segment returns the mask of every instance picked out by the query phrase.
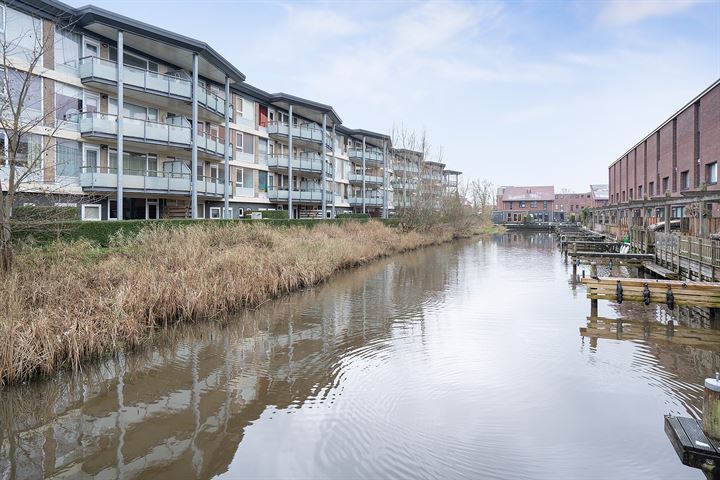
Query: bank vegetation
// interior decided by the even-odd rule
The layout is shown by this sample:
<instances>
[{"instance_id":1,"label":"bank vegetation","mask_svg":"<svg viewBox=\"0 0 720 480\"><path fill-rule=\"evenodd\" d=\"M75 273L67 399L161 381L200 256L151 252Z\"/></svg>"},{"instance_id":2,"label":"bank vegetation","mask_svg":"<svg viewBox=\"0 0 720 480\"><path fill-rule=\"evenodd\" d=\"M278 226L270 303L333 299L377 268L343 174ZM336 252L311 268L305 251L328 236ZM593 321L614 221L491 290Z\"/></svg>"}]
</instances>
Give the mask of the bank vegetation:
<instances>
[{"instance_id":1,"label":"bank vegetation","mask_svg":"<svg viewBox=\"0 0 720 480\"><path fill-rule=\"evenodd\" d=\"M240 308L256 306L282 294L323 282L339 271L383 257L481 232L482 228L478 223L439 224L419 229L401 225L390 227L377 221L279 228L261 223L230 223L218 226L200 224L177 228L148 227L130 236L117 236L108 248L86 240L52 242L48 245L18 248L15 254L16 268L0 279L0 339L0 384L16 383L64 368L78 368L86 360L137 347L152 341L163 328L204 319L221 319Z\"/></svg>"}]
</instances>

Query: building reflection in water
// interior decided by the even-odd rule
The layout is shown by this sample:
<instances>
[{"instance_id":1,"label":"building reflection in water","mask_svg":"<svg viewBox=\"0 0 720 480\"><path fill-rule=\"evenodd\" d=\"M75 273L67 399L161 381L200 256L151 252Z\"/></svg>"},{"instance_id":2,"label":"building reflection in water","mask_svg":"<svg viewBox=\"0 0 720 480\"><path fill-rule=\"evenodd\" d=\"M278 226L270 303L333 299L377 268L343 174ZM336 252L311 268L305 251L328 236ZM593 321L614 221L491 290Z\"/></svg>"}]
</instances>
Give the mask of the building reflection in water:
<instances>
[{"instance_id":1,"label":"building reflection in water","mask_svg":"<svg viewBox=\"0 0 720 480\"><path fill-rule=\"evenodd\" d=\"M459 281L462 258L455 251L470 244L460 243L450 247L411 253L333 277L326 285L267 303L257 310L245 312L225 324L205 324L171 332L161 344L146 350L116 357L88 367L78 374L65 373L46 381L3 391L0 403L0 479L69 478L186 478L209 478L226 471L247 428L267 410L274 412L310 403L332 401L332 394L342 382L342 365L347 356L375 354L384 348L383 340L399 335L424 335L424 306L444 301L446 286Z\"/></svg>"}]
</instances>

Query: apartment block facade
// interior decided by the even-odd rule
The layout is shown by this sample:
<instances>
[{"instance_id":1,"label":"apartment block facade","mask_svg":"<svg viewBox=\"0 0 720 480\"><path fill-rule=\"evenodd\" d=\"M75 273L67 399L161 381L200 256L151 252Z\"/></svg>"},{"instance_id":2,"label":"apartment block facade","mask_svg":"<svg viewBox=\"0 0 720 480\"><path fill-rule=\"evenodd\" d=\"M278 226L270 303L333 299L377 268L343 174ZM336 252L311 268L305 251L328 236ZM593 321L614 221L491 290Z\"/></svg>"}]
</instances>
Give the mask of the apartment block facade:
<instances>
[{"instance_id":1,"label":"apartment block facade","mask_svg":"<svg viewBox=\"0 0 720 480\"><path fill-rule=\"evenodd\" d=\"M205 43L92 6L77 9L52 0L20 0L0 5L2 42L13 47L3 65L19 83L28 73L33 50L40 44L43 54L29 81L28 112L38 124L23 140L21 155L42 155L42 167L32 182L23 186L22 202L78 205L85 220L177 218L241 218L251 211L286 209L291 217L331 217L344 212L360 212L386 217L398 205L398 187L406 200L424 169L422 155L407 163L386 134L346 127L332 106L284 93L269 93L247 83L244 74ZM0 157L7 158L8 138L0 132ZM7 189L8 166L0 166L0 183ZM433 167L431 175L443 178Z\"/></svg>"}]
</instances>

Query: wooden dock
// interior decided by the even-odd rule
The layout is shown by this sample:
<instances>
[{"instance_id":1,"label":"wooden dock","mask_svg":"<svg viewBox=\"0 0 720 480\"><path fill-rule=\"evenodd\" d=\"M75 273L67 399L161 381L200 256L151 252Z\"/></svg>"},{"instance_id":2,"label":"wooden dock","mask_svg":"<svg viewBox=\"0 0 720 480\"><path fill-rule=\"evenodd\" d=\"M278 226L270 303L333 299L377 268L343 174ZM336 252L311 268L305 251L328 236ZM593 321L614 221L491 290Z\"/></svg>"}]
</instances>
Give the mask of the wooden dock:
<instances>
[{"instance_id":1,"label":"wooden dock","mask_svg":"<svg viewBox=\"0 0 720 480\"><path fill-rule=\"evenodd\" d=\"M634 321L630 319L613 319L595 316L588 316L587 321L587 326L579 328L581 337L612 340L646 341L658 344L687 346L715 352L720 351L720 330L705 328L694 328L676 324L672 321L667 324L663 324L656 321Z\"/></svg>"},{"instance_id":2,"label":"wooden dock","mask_svg":"<svg viewBox=\"0 0 720 480\"><path fill-rule=\"evenodd\" d=\"M631 278L609 277L592 278L588 277L581 279L581 283L586 285L588 298L595 300L602 299L616 301L616 289L619 281L623 291L623 299L627 301L634 301L643 302L644 285L647 284L650 292L650 302L666 304L667 300L666 295L669 286L672 290L675 305L688 305L715 309L720 307L720 283Z\"/></svg>"},{"instance_id":3,"label":"wooden dock","mask_svg":"<svg viewBox=\"0 0 720 480\"><path fill-rule=\"evenodd\" d=\"M720 477L717 468L711 467L720 465L720 445L705 435L701 421L692 418L668 415L664 417L664 428L667 436L683 464L695 468L714 470L706 477L715 479Z\"/></svg>"},{"instance_id":4,"label":"wooden dock","mask_svg":"<svg viewBox=\"0 0 720 480\"><path fill-rule=\"evenodd\" d=\"M677 272L672 271L655 263L652 261L645 261L641 264L644 268L659 276L671 280L675 280L679 278Z\"/></svg>"}]
</instances>

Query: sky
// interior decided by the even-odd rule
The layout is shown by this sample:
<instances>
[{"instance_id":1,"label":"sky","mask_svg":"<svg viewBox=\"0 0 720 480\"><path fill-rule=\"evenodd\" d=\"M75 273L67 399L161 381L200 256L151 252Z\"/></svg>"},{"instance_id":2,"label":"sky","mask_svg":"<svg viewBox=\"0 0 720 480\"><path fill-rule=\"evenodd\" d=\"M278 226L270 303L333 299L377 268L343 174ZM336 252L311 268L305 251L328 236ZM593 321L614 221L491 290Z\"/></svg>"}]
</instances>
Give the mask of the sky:
<instances>
[{"instance_id":1,"label":"sky","mask_svg":"<svg viewBox=\"0 0 720 480\"><path fill-rule=\"evenodd\" d=\"M465 179L488 179L496 185L555 185L556 190L587 191L589 184L607 183L607 166L720 77L720 0L554 1L550 0L480 1L288 1L172 0L92 0L94 5L207 42L247 76L247 82L269 92L284 92L334 106L346 126L389 134L393 126L427 134L433 159L440 156L449 168L463 171ZM65 0L74 7L89 3L85 0Z\"/></svg>"}]
</instances>

